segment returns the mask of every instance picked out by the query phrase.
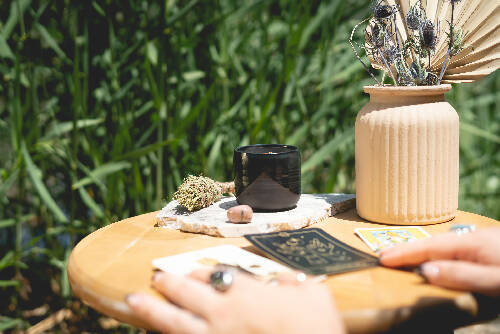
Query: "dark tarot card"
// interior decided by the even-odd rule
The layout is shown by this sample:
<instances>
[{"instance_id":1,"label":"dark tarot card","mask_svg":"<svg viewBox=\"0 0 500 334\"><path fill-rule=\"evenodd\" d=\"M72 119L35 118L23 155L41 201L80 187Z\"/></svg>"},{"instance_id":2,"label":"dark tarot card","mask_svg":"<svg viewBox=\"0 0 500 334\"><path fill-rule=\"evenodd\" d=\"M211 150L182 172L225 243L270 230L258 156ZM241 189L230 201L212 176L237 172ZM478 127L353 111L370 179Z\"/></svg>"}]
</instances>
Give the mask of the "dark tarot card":
<instances>
[{"instance_id":1,"label":"dark tarot card","mask_svg":"<svg viewBox=\"0 0 500 334\"><path fill-rule=\"evenodd\" d=\"M245 235L245 238L269 256L296 269L312 275L335 274L358 270L378 265L378 258L358 250L340 241L318 228L309 228L271 233L253 234Z\"/></svg>"}]
</instances>

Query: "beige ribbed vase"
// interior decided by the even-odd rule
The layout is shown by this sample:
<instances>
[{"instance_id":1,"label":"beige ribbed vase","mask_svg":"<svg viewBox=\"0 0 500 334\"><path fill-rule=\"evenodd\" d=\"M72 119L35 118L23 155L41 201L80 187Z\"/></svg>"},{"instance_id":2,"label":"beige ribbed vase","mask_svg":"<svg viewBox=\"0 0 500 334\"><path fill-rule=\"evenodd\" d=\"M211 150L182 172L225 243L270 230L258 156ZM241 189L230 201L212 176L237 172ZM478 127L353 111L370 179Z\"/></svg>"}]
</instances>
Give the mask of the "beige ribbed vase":
<instances>
[{"instance_id":1,"label":"beige ribbed vase","mask_svg":"<svg viewBox=\"0 0 500 334\"><path fill-rule=\"evenodd\" d=\"M448 221L455 216L458 205L459 159L459 118L454 108L445 101L444 93L452 89L450 84L441 86L405 87L383 87L369 86L364 88L365 92L370 94L370 101L358 114L355 127L356 189L356 199L357 211L360 216L371 221L389 224L408 225L423 225Z\"/></svg>"}]
</instances>

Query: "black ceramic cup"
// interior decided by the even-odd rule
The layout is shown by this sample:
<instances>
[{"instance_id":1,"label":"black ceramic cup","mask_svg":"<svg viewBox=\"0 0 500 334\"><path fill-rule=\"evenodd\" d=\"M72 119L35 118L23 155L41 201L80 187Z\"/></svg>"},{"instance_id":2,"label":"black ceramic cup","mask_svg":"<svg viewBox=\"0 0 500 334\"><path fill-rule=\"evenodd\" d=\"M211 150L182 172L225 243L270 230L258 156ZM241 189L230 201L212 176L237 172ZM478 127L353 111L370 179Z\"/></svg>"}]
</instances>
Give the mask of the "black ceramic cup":
<instances>
[{"instance_id":1,"label":"black ceramic cup","mask_svg":"<svg viewBox=\"0 0 500 334\"><path fill-rule=\"evenodd\" d=\"M276 144L257 144L259 145L242 146L235 149L233 157L233 164L235 180L235 190L238 203L251 206L253 210L260 211L282 211L294 208L299 200L301 192L301 162L299 149L296 146Z\"/></svg>"}]
</instances>

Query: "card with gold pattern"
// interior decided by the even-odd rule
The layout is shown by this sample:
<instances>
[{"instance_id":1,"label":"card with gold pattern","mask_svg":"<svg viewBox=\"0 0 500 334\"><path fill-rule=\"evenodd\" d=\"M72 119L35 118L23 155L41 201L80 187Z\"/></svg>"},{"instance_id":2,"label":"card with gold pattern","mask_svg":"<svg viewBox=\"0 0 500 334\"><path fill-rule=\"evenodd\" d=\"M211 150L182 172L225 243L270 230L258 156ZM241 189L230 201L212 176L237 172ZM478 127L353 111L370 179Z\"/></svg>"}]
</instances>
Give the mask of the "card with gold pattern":
<instances>
[{"instance_id":1,"label":"card with gold pattern","mask_svg":"<svg viewBox=\"0 0 500 334\"><path fill-rule=\"evenodd\" d=\"M274 259L286 264L293 268L312 275L335 274L358 270L378 265L378 258L358 250L342 242L318 228L310 228L308 229L302 229L270 233L254 234L245 235L245 238L262 251Z\"/></svg>"}]
</instances>

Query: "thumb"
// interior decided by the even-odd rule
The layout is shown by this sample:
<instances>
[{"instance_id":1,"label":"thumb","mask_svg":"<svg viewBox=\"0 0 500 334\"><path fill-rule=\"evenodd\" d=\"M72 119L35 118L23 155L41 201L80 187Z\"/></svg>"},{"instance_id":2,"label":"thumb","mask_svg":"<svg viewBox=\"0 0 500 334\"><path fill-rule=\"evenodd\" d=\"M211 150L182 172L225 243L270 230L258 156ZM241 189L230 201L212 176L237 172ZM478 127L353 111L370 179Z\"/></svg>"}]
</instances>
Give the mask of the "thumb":
<instances>
[{"instance_id":1,"label":"thumb","mask_svg":"<svg viewBox=\"0 0 500 334\"><path fill-rule=\"evenodd\" d=\"M460 261L442 260L440 261L433 261L424 263L420 268L421 274L429 283L440 286L453 289L470 291L492 296L500 296L500 267L496 266L486 265Z\"/></svg>"},{"instance_id":2,"label":"thumb","mask_svg":"<svg viewBox=\"0 0 500 334\"><path fill-rule=\"evenodd\" d=\"M296 271L292 271L290 272L282 273L276 276L276 281L280 284L294 285L298 285L306 281L308 277L304 273Z\"/></svg>"}]
</instances>

